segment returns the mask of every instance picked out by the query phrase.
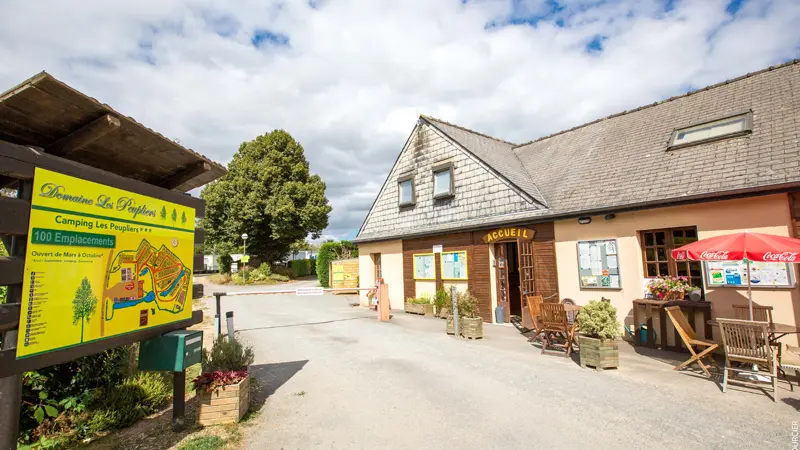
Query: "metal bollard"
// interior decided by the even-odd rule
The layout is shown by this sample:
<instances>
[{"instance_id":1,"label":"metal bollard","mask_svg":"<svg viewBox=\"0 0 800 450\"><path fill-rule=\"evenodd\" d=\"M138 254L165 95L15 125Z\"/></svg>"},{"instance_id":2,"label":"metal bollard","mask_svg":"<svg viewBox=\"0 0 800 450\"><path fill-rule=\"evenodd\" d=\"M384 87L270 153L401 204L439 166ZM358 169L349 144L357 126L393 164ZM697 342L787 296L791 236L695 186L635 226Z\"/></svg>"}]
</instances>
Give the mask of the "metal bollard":
<instances>
[{"instance_id":1,"label":"metal bollard","mask_svg":"<svg viewBox=\"0 0 800 450\"><path fill-rule=\"evenodd\" d=\"M455 336L460 338L460 323L458 309L457 288L454 284L451 288L451 293L453 313L454 326Z\"/></svg>"},{"instance_id":2,"label":"metal bollard","mask_svg":"<svg viewBox=\"0 0 800 450\"><path fill-rule=\"evenodd\" d=\"M229 339L233 337L234 335L234 321L233 317L234 315L233 311L227 311L226 314L227 331Z\"/></svg>"},{"instance_id":3,"label":"metal bollard","mask_svg":"<svg viewBox=\"0 0 800 450\"><path fill-rule=\"evenodd\" d=\"M214 317L215 321L214 327L216 331L215 339L221 335L221 296L226 295L223 293L215 292L214 294L216 302L216 312Z\"/></svg>"}]
</instances>

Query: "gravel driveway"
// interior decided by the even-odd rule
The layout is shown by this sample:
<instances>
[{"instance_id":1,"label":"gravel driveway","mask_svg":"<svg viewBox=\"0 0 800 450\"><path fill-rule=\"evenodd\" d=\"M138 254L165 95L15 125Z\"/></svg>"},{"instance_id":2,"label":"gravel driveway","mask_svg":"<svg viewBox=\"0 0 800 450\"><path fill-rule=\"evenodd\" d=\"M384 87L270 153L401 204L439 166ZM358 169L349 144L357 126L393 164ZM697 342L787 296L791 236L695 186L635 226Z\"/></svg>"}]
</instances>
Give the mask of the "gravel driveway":
<instances>
[{"instance_id":1,"label":"gravel driveway","mask_svg":"<svg viewBox=\"0 0 800 450\"><path fill-rule=\"evenodd\" d=\"M778 404L758 390L734 387L722 395L715 383L689 374L672 372L669 364L631 353L621 369L598 372L581 369L575 362L560 357L542 355L508 326L485 326L486 339L479 341L458 340L444 334L444 321L397 313L389 324L377 322L373 313L347 305L354 297L341 296L299 297L284 295L252 295L223 298L223 310L234 310L237 330L256 348L256 363L251 372L265 386L263 404L254 426L247 428L244 447L258 449L363 449L618 448L791 448L791 421L799 419L800 398L783 383Z\"/></svg>"}]
</instances>

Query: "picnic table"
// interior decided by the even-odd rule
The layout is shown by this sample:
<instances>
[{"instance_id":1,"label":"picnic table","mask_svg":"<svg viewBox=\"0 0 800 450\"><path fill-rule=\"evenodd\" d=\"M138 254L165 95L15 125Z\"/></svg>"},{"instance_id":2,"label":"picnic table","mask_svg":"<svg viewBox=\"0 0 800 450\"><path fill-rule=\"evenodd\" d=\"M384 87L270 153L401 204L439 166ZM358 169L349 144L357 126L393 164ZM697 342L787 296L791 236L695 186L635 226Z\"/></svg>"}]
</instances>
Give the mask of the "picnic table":
<instances>
[{"instance_id":1,"label":"picnic table","mask_svg":"<svg viewBox=\"0 0 800 450\"><path fill-rule=\"evenodd\" d=\"M670 301L653 299L638 299L633 301L633 324L635 335L635 345L657 348L653 317L658 314L660 324L659 341L661 349L676 351L688 351L683 345L678 331L674 330L674 339L675 345L671 346L667 344L667 323L665 307L672 306L679 306L683 312L687 313L691 325L695 324L695 317L698 313L702 314L704 322L704 337L709 340L712 335L711 325L707 323L711 316L711 303L707 301L674 300ZM648 332L647 337L647 342L642 343L639 325L643 323L647 325Z\"/></svg>"}]
</instances>

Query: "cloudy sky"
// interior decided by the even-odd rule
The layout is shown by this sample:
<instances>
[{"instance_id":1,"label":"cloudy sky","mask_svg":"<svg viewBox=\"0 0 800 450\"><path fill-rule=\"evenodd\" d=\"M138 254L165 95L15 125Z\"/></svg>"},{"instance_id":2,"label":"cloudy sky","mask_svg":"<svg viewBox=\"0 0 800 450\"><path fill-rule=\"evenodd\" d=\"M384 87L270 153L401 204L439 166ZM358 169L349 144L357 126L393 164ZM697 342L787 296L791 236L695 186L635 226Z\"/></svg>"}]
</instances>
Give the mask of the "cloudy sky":
<instances>
[{"instance_id":1,"label":"cloudy sky","mask_svg":"<svg viewBox=\"0 0 800 450\"><path fill-rule=\"evenodd\" d=\"M122 1L0 0L0 92L42 70L219 162L227 163L241 142L278 127L287 130L303 144L312 169L326 180L333 211L326 235L353 238L420 112L515 142L521 142L800 56L800 0L594 0L148 0Z\"/></svg>"}]
</instances>

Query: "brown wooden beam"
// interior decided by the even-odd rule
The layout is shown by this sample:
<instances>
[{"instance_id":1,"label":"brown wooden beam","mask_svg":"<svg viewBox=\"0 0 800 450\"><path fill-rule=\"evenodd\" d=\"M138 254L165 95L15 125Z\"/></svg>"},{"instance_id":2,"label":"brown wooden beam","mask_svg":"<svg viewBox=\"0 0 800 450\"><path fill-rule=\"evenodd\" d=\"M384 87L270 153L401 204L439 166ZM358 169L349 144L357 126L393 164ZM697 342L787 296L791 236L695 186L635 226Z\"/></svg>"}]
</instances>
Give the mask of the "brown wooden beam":
<instances>
[{"instance_id":1,"label":"brown wooden beam","mask_svg":"<svg viewBox=\"0 0 800 450\"><path fill-rule=\"evenodd\" d=\"M174 189L211 170L211 165L204 161L200 161L181 168L174 173L165 180L156 184L166 189Z\"/></svg>"},{"instance_id":2,"label":"brown wooden beam","mask_svg":"<svg viewBox=\"0 0 800 450\"><path fill-rule=\"evenodd\" d=\"M203 312L199 310L194 310L191 318L159 326L144 329L121 335L114 336L99 340L93 341L72 347L21 359L16 359L16 349L0 351L0 378L28 371L36 370L45 367L64 363L82 357L100 353L106 350L156 337L168 332L189 327L203 322Z\"/></svg>"},{"instance_id":3,"label":"brown wooden beam","mask_svg":"<svg viewBox=\"0 0 800 450\"><path fill-rule=\"evenodd\" d=\"M173 191L166 190L151 184L118 175L63 158L52 155L23 146L0 140L0 168L6 159L11 159L34 166L99 183L125 190L194 208L198 217L203 217L205 210L205 202L201 199Z\"/></svg>"},{"instance_id":4,"label":"brown wooden beam","mask_svg":"<svg viewBox=\"0 0 800 450\"><path fill-rule=\"evenodd\" d=\"M25 235L28 231L28 226L31 204L27 201L15 198L0 196L0 234L9 235Z\"/></svg>"},{"instance_id":5,"label":"brown wooden beam","mask_svg":"<svg viewBox=\"0 0 800 450\"><path fill-rule=\"evenodd\" d=\"M0 331L10 330L18 327L20 310L20 304L0 304Z\"/></svg>"},{"instance_id":6,"label":"brown wooden beam","mask_svg":"<svg viewBox=\"0 0 800 450\"><path fill-rule=\"evenodd\" d=\"M24 265L24 257L0 257L0 286L21 283L23 279Z\"/></svg>"},{"instance_id":7,"label":"brown wooden beam","mask_svg":"<svg viewBox=\"0 0 800 450\"><path fill-rule=\"evenodd\" d=\"M63 156L78 150L90 144L100 138L120 128L121 124L119 119L109 114L105 114L79 129L51 144L46 149L47 153L58 156Z\"/></svg>"}]
</instances>

